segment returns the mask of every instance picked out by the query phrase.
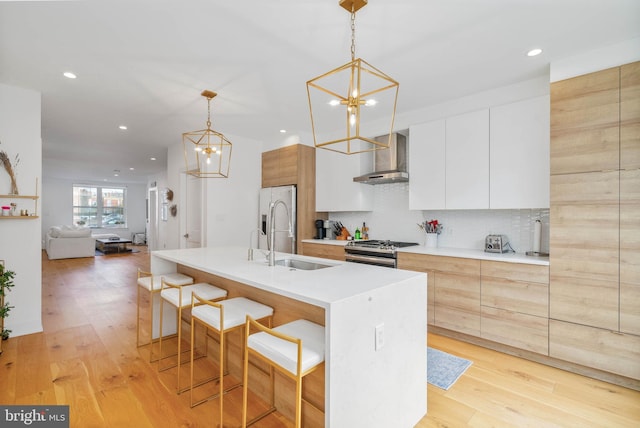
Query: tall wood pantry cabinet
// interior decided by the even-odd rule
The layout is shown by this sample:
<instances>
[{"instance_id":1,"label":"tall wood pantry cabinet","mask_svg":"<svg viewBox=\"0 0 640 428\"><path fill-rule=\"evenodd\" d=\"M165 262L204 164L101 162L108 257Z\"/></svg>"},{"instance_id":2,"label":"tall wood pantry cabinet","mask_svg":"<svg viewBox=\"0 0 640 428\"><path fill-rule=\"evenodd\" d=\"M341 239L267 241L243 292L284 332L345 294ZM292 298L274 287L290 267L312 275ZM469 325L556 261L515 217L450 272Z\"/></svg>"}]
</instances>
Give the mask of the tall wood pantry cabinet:
<instances>
[{"instance_id":1,"label":"tall wood pantry cabinet","mask_svg":"<svg viewBox=\"0 0 640 428\"><path fill-rule=\"evenodd\" d=\"M553 83L551 87L551 149L550 268L549 356L640 380L640 62L629 64Z\"/></svg>"},{"instance_id":2,"label":"tall wood pantry cabinet","mask_svg":"<svg viewBox=\"0 0 640 428\"><path fill-rule=\"evenodd\" d=\"M262 188L289 185L297 185L297 231L296 246L298 254L302 252L302 239L312 239L316 233L314 219L319 218L326 219L326 213L319 216L316 212L316 172L315 147L297 144L262 153Z\"/></svg>"}]
</instances>

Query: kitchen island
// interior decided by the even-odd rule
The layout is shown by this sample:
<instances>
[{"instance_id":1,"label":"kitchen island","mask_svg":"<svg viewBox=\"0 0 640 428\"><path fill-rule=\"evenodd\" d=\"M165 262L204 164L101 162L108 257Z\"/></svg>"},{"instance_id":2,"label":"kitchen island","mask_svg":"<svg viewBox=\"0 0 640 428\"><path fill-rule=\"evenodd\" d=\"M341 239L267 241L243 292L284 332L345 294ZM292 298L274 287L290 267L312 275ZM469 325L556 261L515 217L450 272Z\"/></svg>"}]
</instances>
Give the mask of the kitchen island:
<instances>
[{"instance_id":1,"label":"kitchen island","mask_svg":"<svg viewBox=\"0 0 640 428\"><path fill-rule=\"evenodd\" d=\"M278 325L301 316L324 325L326 329L324 383L307 385L306 394L320 394L324 411L324 427L413 427L427 412L426 363L426 274L296 255L278 253L276 260L289 258L328 266L317 270L294 269L284 266L268 266L261 252L256 250L256 261L247 261L247 248L237 247L204 248L154 251L151 255L151 268L154 273L183 272L195 276L197 281L205 280L227 290L230 297L244 295L275 307L274 324ZM316 385L325 392L307 391Z\"/></svg>"}]
</instances>

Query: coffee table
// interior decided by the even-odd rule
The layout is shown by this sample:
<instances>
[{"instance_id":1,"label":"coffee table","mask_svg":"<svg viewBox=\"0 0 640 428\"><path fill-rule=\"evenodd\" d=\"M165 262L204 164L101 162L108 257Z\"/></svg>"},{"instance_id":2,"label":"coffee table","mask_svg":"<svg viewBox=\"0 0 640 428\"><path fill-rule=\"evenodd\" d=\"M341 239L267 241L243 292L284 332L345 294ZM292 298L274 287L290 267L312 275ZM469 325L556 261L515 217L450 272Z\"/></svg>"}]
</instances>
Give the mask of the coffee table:
<instances>
[{"instance_id":1,"label":"coffee table","mask_svg":"<svg viewBox=\"0 0 640 428\"><path fill-rule=\"evenodd\" d=\"M131 252L131 248L127 248L127 244L131 244L133 241L126 239L115 239L101 238L96 240L96 249L106 254L111 253Z\"/></svg>"}]
</instances>

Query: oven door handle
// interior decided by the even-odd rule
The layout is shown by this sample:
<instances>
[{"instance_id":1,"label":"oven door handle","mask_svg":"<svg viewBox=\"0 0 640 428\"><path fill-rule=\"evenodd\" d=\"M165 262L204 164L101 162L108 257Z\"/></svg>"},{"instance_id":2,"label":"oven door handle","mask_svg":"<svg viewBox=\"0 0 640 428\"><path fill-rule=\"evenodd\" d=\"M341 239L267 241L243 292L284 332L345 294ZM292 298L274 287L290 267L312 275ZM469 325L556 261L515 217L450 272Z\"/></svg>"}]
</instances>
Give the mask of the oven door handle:
<instances>
[{"instance_id":1,"label":"oven door handle","mask_svg":"<svg viewBox=\"0 0 640 428\"><path fill-rule=\"evenodd\" d=\"M357 262L384 266L395 267L396 265L396 260L393 258L385 258L354 254L347 253L345 256L346 261L351 262Z\"/></svg>"}]
</instances>

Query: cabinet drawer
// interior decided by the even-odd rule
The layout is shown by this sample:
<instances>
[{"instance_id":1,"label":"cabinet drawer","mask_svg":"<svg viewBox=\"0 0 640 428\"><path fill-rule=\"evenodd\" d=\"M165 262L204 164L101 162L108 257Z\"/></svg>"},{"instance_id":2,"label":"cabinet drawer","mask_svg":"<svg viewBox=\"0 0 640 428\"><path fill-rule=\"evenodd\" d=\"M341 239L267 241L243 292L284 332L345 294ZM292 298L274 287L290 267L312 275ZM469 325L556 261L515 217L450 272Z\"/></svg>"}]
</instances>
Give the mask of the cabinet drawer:
<instances>
[{"instance_id":1,"label":"cabinet drawer","mask_svg":"<svg viewBox=\"0 0 640 428\"><path fill-rule=\"evenodd\" d=\"M478 311L469 312L465 310L454 308L440 306L436 304L434 318L435 318L434 325L451 330L479 337L480 335L480 315Z\"/></svg>"},{"instance_id":2,"label":"cabinet drawer","mask_svg":"<svg viewBox=\"0 0 640 428\"><path fill-rule=\"evenodd\" d=\"M478 336L480 333L480 282L478 276L473 276L436 272L435 275L435 285L434 308L435 308L434 321L435 325L457 331Z\"/></svg>"},{"instance_id":3,"label":"cabinet drawer","mask_svg":"<svg viewBox=\"0 0 640 428\"><path fill-rule=\"evenodd\" d=\"M548 318L530 315L499 309L481 306L481 337L485 339L545 355L548 355Z\"/></svg>"},{"instance_id":4,"label":"cabinet drawer","mask_svg":"<svg viewBox=\"0 0 640 428\"><path fill-rule=\"evenodd\" d=\"M517 312L524 314L533 315L547 318L549 313L549 300L548 285L544 284L529 282L513 281L502 278L485 277L483 276L481 280L481 304L485 306Z\"/></svg>"},{"instance_id":5,"label":"cabinet drawer","mask_svg":"<svg viewBox=\"0 0 640 428\"><path fill-rule=\"evenodd\" d=\"M611 331L587 326L554 320L549 320L549 355L552 357L595 368L635 379L640 379L640 336L616 333Z\"/></svg>"},{"instance_id":6,"label":"cabinet drawer","mask_svg":"<svg viewBox=\"0 0 640 428\"><path fill-rule=\"evenodd\" d=\"M345 256L344 247L340 245L314 244L315 243L302 242L302 254L308 256L332 259L335 260L345 261Z\"/></svg>"},{"instance_id":7,"label":"cabinet drawer","mask_svg":"<svg viewBox=\"0 0 640 428\"><path fill-rule=\"evenodd\" d=\"M453 257L433 256L426 255L424 261L426 266L430 269L441 272L449 272L458 274L475 275L480 275L480 260Z\"/></svg>"},{"instance_id":8,"label":"cabinet drawer","mask_svg":"<svg viewBox=\"0 0 640 428\"><path fill-rule=\"evenodd\" d=\"M549 283L549 267L541 265L534 265L514 263L489 261L481 260L481 272L482 276L503 278L508 280L517 281L533 282L547 284Z\"/></svg>"}]
</instances>

